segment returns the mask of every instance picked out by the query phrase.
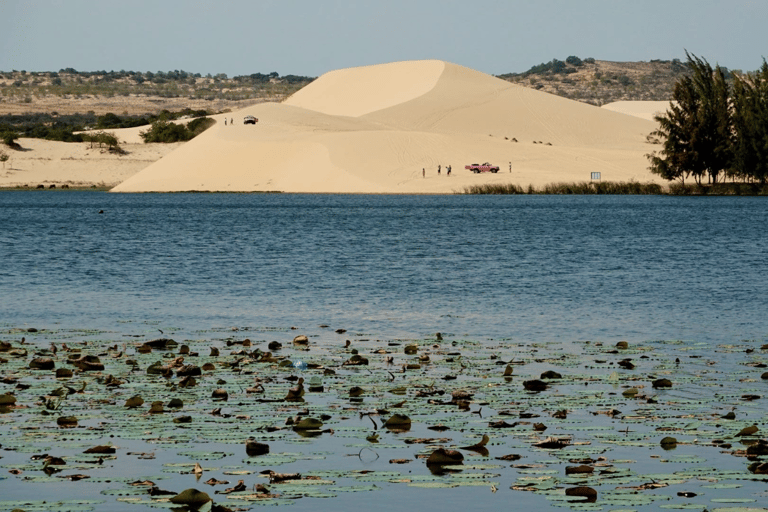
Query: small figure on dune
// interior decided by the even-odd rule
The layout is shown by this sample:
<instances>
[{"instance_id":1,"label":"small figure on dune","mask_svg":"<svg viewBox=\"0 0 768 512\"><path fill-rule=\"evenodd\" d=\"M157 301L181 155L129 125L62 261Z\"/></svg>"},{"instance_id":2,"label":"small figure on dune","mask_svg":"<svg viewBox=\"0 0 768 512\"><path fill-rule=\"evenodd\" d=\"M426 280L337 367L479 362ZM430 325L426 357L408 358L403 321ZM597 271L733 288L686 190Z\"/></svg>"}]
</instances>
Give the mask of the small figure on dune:
<instances>
[{"instance_id":1,"label":"small figure on dune","mask_svg":"<svg viewBox=\"0 0 768 512\"><path fill-rule=\"evenodd\" d=\"M423 178L425 178L425 168L423 168L422 171Z\"/></svg>"},{"instance_id":2,"label":"small figure on dune","mask_svg":"<svg viewBox=\"0 0 768 512\"><path fill-rule=\"evenodd\" d=\"M447 168L447 176L450 177L451 173L451 165L448 165Z\"/></svg>"},{"instance_id":3,"label":"small figure on dune","mask_svg":"<svg viewBox=\"0 0 768 512\"><path fill-rule=\"evenodd\" d=\"M437 172L438 175L442 174L441 173L441 165L438 165Z\"/></svg>"},{"instance_id":4,"label":"small figure on dune","mask_svg":"<svg viewBox=\"0 0 768 512\"><path fill-rule=\"evenodd\" d=\"M227 118L225 118L224 121L225 126L227 126Z\"/></svg>"}]
</instances>

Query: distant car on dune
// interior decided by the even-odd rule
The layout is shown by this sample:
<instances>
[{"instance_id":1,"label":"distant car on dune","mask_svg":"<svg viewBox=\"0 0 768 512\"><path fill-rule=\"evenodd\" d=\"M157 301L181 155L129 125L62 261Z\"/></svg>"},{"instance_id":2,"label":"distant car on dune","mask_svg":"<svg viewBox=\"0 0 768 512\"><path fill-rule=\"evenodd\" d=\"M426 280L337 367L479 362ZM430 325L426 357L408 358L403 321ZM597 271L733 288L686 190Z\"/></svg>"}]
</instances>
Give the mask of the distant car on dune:
<instances>
[{"instance_id":1,"label":"distant car on dune","mask_svg":"<svg viewBox=\"0 0 768 512\"><path fill-rule=\"evenodd\" d=\"M466 165L465 168L477 174L483 172L488 172L497 173L501 169L497 166L492 166L489 162L485 162L483 165L477 164Z\"/></svg>"},{"instance_id":2,"label":"distant car on dune","mask_svg":"<svg viewBox=\"0 0 768 512\"><path fill-rule=\"evenodd\" d=\"M249 115L244 117L244 124L255 124L258 122L258 118Z\"/></svg>"}]
</instances>

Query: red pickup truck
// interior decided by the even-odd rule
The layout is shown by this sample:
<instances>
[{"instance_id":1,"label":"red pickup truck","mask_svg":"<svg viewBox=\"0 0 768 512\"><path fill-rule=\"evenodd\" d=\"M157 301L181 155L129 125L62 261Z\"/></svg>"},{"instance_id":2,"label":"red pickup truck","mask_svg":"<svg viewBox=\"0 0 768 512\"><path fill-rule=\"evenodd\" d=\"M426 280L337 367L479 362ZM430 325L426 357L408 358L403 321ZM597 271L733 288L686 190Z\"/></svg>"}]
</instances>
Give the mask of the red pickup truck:
<instances>
[{"instance_id":1,"label":"red pickup truck","mask_svg":"<svg viewBox=\"0 0 768 512\"><path fill-rule=\"evenodd\" d=\"M483 172L488 172L497 173L501 169L497 166L494 166L487 162L481 165L477 164L466 165L465 168L477 174Z\"/></svg>"}]
</instances>

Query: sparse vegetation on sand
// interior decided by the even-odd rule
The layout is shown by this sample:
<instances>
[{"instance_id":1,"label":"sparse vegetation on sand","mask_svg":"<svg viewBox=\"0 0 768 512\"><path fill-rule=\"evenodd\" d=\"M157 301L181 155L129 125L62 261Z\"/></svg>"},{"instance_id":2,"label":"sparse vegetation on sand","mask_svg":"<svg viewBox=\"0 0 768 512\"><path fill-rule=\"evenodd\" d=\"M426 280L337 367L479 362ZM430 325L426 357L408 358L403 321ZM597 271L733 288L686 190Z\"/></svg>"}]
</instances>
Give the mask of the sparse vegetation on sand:
<instances>
[{"instance_id":1,"label":"sparse vegetation on sand","mask_svg":"<svg viewBox=\"0 0 768 512\"><path fill-rule=\"evenodd\" d=\"M214 122L204 117L214 113L207 110L196 110L185 108L178 111L161 110L160 112L138 116L109 113L99 116L92 113L82 114L59 115L55 113L35 113L15 115L0 115L0 137L11 147L6 139L10 137L15 138L19 137L44 139L65 142L90 142L89 138L80 132L95 129L104 130L146 126L159 121L165 122L189 118L196 118L188 123L188 130L181 130L185 138L178 140L188 140L203 131L202 127L208 128Z\"/></svg>"},{"instance_id":2,"label":"sparse vegetation on sand","mask_svg":"<svg viewBox=\"0 0 768 512\"><path fill-rule=\"evenodd\" d=\"M100 148L106 147L108 151L119 154L124 154L125 152L119 145L119 140L114 134L103 131L96 132L82 135L84 141L89 142L92 149L96 144Z\"/></svg>"}]
</instances>

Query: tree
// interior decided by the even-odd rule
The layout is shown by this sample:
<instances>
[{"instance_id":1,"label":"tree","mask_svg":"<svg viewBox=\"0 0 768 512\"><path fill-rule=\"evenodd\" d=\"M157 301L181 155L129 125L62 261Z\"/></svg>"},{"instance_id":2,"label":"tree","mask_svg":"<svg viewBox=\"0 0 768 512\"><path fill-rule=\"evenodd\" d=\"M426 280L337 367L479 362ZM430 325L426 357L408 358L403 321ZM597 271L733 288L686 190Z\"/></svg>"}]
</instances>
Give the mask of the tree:
<instances>
[{"instance_id":1,"label":"tree","mask_svg":"<svg viewBox=\"0 0 768 512\"><path fill-rule=\"evenodd\" d=\"M652 172L668 180L680 179L684 183L689 174L697 172L696 164L698 160L692 140L696 129L695 114L699 108L699 102L691 79L687 76L680 79L675 85L673 96L675 101L670 104L670 108L663 114L655 116L655 120L659 123L659 128L650 134L657 137L662 141L663 147L659 153L654 152L646 156L650 159Z\"/></svg>"},{"instance_id":2,"label":"tree","mask_svg":"<svg viewBox=\"0 0 768 512\"><path fill-rule=\"evenodd\" d=\"M86 142L90 142L92 149L96 143L101 147L106 146L110 152L125 153L119 145L119 141L113 133L102 131L97 132L84 135L83 137Z\"/></svg>"},{"instance_id":3,"label":"tree","mask_svg":"<svg viewBox=\"0 0 768 512\"><path fill-rule=\"evenodd\" d=\"M0 136L5 144L10 148L15 149L21 149L21 147L16 141L17 137L18 137L16 133L12 131L4 131Z\"/></svg>"},{"instance_id":4,"label":"tree","mask_svg":"<svg viewBox=\"0 0 768 512\"><path fill-rule=\"evenodd\" d=\"M732 161L734 140L729 99L729 88L723 70L719 66L714 69L707 61L686 52L690 74L683 76L676 82L673 93L673 102L665 113L654 117L660 127L650 135L661 138L663 147L660 152L647 155L651 163L650 170L668 180L679 179L683 182L688 175L692 175L698 184L706 174L712 183L717 183L719 175L728 168Z\"/></svg>"},{"instance_id":5,"label":"tree","mask_svg":"<svg viewBox=\"0 0 768 512\"><path fill-rule=\"evenodd\" d=\"M746 179L754 179L765 185L768 175L768 64L764 61L761 69L753 75L741 76L735 75L733 94L733 104L734 108L733 119L735 138L733 162L739 176Z\"/></svg>"},{"instance_id":6,"label":"tree","mask_svg":"<svg viewBox=\"0 0 768 512\"><path fill-rule=\"evenodd\" d=\"M581 59L579 57L575 56L570 56L566 58L566 63L570 64L577 67L582 65L583 63Z\"/></svg>"}]
</instances>

